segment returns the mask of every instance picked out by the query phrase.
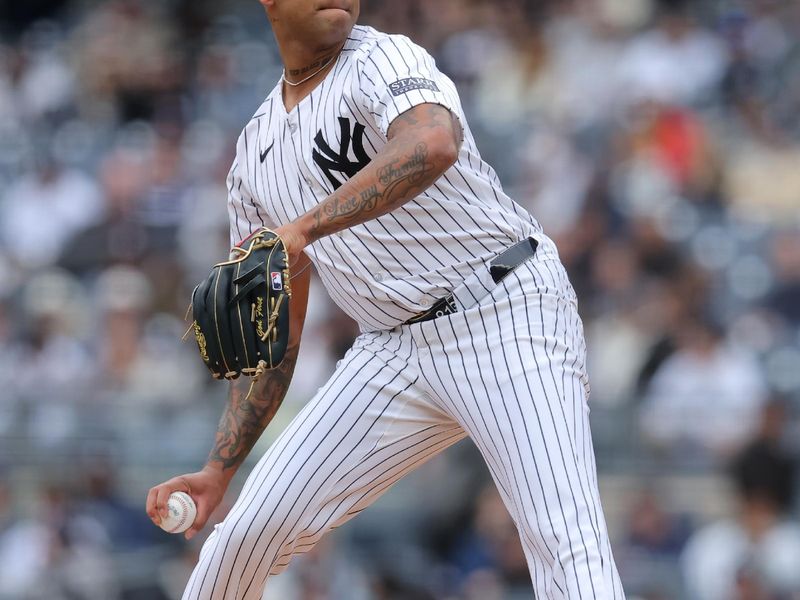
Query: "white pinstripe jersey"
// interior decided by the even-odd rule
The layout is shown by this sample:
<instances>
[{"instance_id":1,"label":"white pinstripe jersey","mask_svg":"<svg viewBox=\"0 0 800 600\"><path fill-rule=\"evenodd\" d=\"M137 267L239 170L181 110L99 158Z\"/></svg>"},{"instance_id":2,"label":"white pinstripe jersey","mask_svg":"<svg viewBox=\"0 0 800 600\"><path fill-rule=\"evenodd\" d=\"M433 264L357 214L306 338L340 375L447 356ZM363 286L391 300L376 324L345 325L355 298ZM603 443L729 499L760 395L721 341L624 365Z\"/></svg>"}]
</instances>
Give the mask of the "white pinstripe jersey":
<instances>
[{"instance_id":1,"label":"white pinstripe jersey","mask_svg":"<svg viewBox=\"0 0 800 600\"><path fill-rule=\"evenodd\" d=\"M238 139L236 159L228 177L229 207L232 241L235 245L258 227L284 225L313 208L364 167L387 142L388 128L397 116L423 102L443 105L461 119L465 137L457 162L429 189L393 212L315 242L306 249L332 299L366 331L391 329L447 295L469 275L511 244L532 235L540 241L539 253L557 255L554 244L543 233L537 221L505 194L493 169L482 160L467 125L454 83L438 70L430 54L403 36L382 34L370 27L355 26L334 66L319 85L290 112L285 111L280 83L273 89Z\"/></svg>"}]
</instances>

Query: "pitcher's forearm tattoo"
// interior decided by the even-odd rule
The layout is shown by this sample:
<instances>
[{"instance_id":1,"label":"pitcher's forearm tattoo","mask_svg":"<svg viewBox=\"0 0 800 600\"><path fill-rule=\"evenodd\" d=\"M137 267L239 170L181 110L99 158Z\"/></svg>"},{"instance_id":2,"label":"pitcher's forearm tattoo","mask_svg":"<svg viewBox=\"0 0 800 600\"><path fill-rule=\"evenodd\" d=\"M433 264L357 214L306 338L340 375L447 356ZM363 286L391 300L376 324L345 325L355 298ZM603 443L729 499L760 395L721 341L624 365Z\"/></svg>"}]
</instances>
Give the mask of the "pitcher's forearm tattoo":
<instances>
[{"instance_id":1,"label":"pitcher's forearm tattoo","mask_svg":"<svg viewBox=\"0 0 800 600\"><path fill-rule=\"evenodd\" d=\"M208 458L208 463L216 463L222 467L223 471L237 467L242 463L277 412L289 387L296 362L299 345L297 343L287 350L287 354L279 367L264 374L248 397L250 381L244 377L232 383L229 402L220 420L215 439L215 444Z\"/></svg>"},{"instance_id":2,"label":"pitcher's forearm tattoo","mask_svg":"<svg viewBox=\"0 0 800 600\"><path fill-rule=\"evenodd\" d=\"M434 166L428 159L428 152L426 143L419 143L411 155L404 158L392 158L376 171L377 182L363 189L357 196L347 197L336 193L318 206L314 211L315 217L311 232L324 235L327 227L341 222L346 224L353 216L362 217L364 221L370 218L370 214L377 209L382 213L388 212L405 201L411 196L422 191L428 187L427 176L434 170Z\"/></svg>"},{"instance_id":3,"label":"pitcher's forearm tattoo","mask_svg":"<svg viewBox=\"0 0 800 600\"><path fill-rule=\"evenodd\" d=\"M433 104L424 104L408 111L394 120L389 133L389 142L370 164L338 190L300 219L306 219L309 242L378 217L394 210L432 185L452 165L454 154L437 152L425 141L432 132L438 135L437 140L448 140L448 146L457 153L462 139L462 130L458 119L446 108Z\"/></svg>"}]
</instances>

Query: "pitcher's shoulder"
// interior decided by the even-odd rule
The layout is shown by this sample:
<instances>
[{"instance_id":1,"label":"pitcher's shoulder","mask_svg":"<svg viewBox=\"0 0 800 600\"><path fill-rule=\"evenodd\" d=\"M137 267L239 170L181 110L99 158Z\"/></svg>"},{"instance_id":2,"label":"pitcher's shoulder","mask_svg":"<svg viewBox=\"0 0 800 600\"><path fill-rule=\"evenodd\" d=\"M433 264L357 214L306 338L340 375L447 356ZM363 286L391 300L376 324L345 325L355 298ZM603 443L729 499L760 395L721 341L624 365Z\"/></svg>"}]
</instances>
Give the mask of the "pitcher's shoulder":
<instances>
[{"instance_id":1,"label":"pitcher's shoulder","mask_svg":"<svg viewBox=\"0 0 800 600\"><path fill-rule=\"evenodd\" d=\"M357 25L353 29L345 47L351 49L354 57L360 61L366 60L371 55L375 52L379 52L381 48L401 48L406 51L419 52L424 50L409 38L405 35L384 33L369 26L363 26Z\"/></svg>"}]
</instances>

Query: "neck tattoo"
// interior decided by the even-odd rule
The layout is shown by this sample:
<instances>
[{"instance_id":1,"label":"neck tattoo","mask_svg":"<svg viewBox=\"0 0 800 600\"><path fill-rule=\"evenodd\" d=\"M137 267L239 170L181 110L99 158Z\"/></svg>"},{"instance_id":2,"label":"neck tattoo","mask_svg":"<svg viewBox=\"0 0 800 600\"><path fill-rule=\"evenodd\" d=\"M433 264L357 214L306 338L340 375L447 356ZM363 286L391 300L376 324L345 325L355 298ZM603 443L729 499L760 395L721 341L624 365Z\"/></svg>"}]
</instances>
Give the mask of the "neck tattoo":
<instances>
[{"instance_id":1,"label":"neck tattoo","mask_svg":"<svg viewBox=\"0 0 800 600\"><path fill-rule=\"evenodd\" d=\"M341 48L339 51L309 66L299 70L292 70L291 75L301 74L309 71L308 70L316 68L312 73L299 81L295 82L289 81L287 78L287 70L284 68L281 79L285 83L290 86L296 87L310 80L320 74L324 70L331 65L334 60L341 52Z\"/></svg>"}]
</instances>

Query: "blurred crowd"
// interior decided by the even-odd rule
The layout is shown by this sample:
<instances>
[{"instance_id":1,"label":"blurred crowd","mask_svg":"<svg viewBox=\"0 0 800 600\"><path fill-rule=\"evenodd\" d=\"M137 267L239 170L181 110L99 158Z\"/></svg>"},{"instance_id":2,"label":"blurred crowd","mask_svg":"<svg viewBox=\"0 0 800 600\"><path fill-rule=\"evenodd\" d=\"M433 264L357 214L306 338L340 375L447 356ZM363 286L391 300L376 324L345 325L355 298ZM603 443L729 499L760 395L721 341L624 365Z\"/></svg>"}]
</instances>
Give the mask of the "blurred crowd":
<instances>
[{"instance_id":1,"label":"blurred crowd","mask_svg":"<svg viewBox=\"0 0 800 600\"><path fill-rule=\"evenodd\" d=\"M403 0L364 0L362 22L407 35L428 49L457 84L479 147L513 197L532 212L555 240L578 293L588 342L592 415L602 491L617 558L629 597L653 600L778 600L800 597L800 530L796 492L800 387L800 3L777 0ZM191 287L228 249L225 178L239 131L280 75L282 64L257 0L32 0L0 5L0 600L178 599L199 548L153 528L142 511L146 488L180 470L199 468L208 449L226 391L209 379L191 343L180 344ZM512 523L472 446L461 444L408 480L275 581L264 598L316 600L501 600L531 597L526 564ZM296 381L258 453L323 383L358 331L315 283Z\"/></svg>"}]
</instances>

